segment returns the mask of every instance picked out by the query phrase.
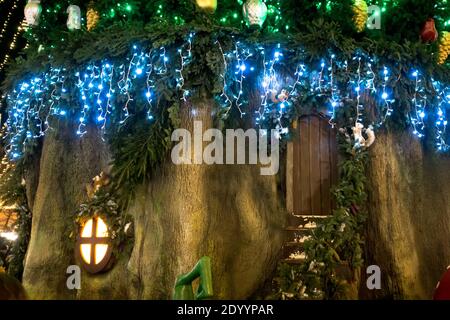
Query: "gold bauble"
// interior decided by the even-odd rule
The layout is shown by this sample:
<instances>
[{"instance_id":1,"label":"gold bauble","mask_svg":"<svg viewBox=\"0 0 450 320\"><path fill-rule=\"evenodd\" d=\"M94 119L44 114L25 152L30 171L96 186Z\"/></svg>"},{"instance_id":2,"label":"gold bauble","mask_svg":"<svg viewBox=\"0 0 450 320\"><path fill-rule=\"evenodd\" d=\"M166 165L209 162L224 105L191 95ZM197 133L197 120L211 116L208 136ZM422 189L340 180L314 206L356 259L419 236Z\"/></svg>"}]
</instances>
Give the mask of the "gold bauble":
<instances>
[{"instance_id":1,"label":"gold bauble","mask_svg":"<svg viewBox=\"0 0 450 320\"><path fill-rule=\"evenodd\" d=\"M214 13L217 8L217 0L196 0L197 6L206 11L212 13Z\"/></svg>"},{"instance_id":2,"label":"gold bauble","mask_svg":"<svg viewBox=\"0 0 450 320\"><path fill-rule=\"evenodd\" d=\"M368 8L367 3L363 0L355 0L355 1L352 7L353 15L353 21L357 32L361 32L365 30L367 24L368 16Z\"/></svg>"},{"instance_id":3,"label":"gold bauble","mask_svg":"<svg viewBox=\"0 0 450 320\"><path fill-rule=\"evenodd\" d=\"M438 64L442 65L443 64L445 63L448 58L450 54L450 32L444 31L441 38L439 46L438 59Z\"/></svg>"},{"instance_id":4,"label":"gold bauble","mask_svg":"<svg viewBox=\"0 0 450 320\"><path fill-rule=\"evenodd\" d=\"M87 30L90 31L94 29L97 25L100 19L100 17L99 13L95 10L93 1L92 3L91 1L88 6L87 15Z\"/></svg>"}]
</instances>

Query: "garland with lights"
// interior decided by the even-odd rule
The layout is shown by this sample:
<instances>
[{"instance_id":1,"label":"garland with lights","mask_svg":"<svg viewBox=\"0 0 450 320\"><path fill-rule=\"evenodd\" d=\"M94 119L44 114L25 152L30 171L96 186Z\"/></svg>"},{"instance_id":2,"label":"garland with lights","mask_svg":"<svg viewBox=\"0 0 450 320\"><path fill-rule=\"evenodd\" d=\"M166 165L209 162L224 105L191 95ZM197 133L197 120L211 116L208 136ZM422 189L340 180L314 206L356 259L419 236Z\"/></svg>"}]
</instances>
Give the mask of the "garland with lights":
<instances>
[{"instance_id":1,"label":"garland with lights","mask_svg":"<svg viewBox=\"0 0 450 320\"><path fill-rule=\"evenodd\" d=\"M52 121L70 118L78 119L77 135L84 136L87 122L96 122L104 134L108 127L119 130L131 116L145 112L149 125L163 109L181 103L205 90L215 96L218 103L217 113L221 120L247 118L258 127L278 129L280 136L288 133L287 128L301 108L305 108L311 99L319 99L328 110L324 111L334 117L337 112L347 112L341 105L348 101L347 105L354 104L355 122L380 127L390 115L413 128L413 133L422 139L426 130L434 133L437 148L441 151L448 151L448 135L446 114L450 100L450 88L443 79L450 73L446 67L433 66L435 71L432 78L427 72L428 65L418 66L402 59L392 61L356 48L356 43L331 45L326 39L328 50L321 50L320 57L310 52L318 52L317 44L322 42L316 35L319 29L335 29L336 25L320 22L301 39L277 38L285 42L276 44L269 40L252 43L253 38L244 39L231 31L220 29L213 33L206 32L199 28L172 27L171 31L165 26L135 26L120 34L118 29L110 30L115 42L104 32L95 37L84 34L72 39L73 50L56 53L49 59L48 54L42 52L18 64L7 79L5 87L9 92L6 97L9 106L7 151L11 160L19 159L31 144L52 129ZM256 91L261 98L260 106L254 110L249 105L249 94ZM376 102L375 110L365 108L363 96ZM163 28L168 37L165 43L157 43ZM137 43L128 51L130 37ZM26 75L24 81L18 83L18 74ZM91 45L74 49L89 40ZM308 41L316 43L313 49ZM418 50L419 46L410 49Z\"/></svg>"},{"instance_id":2,"label":"garland with lights","mask_svg":"<svg viewBox=\"0 0 450 320\"><path fill-rule=\"evenodd\" d=\"M213 15L198 11L192 1L120 2L111 7L110 1L94 1L93 9L101 17L88 30L70 31L53 28L66 22L68 5L80 5L83 16L88 7L80 1L43 1L44 10L38 26L28 29L26 35L30 44L26 59L19 58L9 69L3 88L7 92L8 112L7 153L10 161L21 161L31 154L35 145L50 130L56 130L58 121L76 121L76 135L82 138L90 123L96 123L111 148L113 159L112 181L107 193L82 207L79 219L92 214L93 210L103 210L111 223L123 229L123 218L120 214L127 206L137 186L149 179L164 162L171 146L170 137L172 130L179 125L179 113L189 101L207 95L215 98L214 112L216 119L229 128L249 123L264 129L276 128L280 138L289 138L291 122L311 109L330 115L330 125L343 129L348 136L351 128L389 127L408 128L419 138L427 137L439 152L448 151L450 142L447 115L450 110L450 71L446 65L437 65L434 56L437 46L405 41L402 45L395 41L399 35L412 40L414 28L399 28L399 15L387 15L382 32L373 30L357 35L352 19L348 20L354 1L313 1L300 5L293 1L267 1L268 17L262 28L248 27L241 15L242 1L228 1ZM357 268L361 261L361 228L364 218L364 141L355 135L343 144L348 160L343 163L343 178L336 191L338 206L334 216L325 222L312 241L306 244L308 263L300 267L302 283L310 281L305 290L319 289L327 297L336 297L339 284L334 269L341 259L349 262L352 268ZM443 17L450 14L442 1L434 7L413 0L404 3L417 3L418 17L435 17L439 31L450 25ZM382 5L382 13L401 9L400 1L376 1ZM309 280L304 280L310 269L317 270ZM388 33L394 26L406 34ZM415 22L417 32L413 35L417 39L421 27ZM343 240L330 245L330 237ZM107 203L114 198L114 206Z\"/></svg>"}]
</instances>

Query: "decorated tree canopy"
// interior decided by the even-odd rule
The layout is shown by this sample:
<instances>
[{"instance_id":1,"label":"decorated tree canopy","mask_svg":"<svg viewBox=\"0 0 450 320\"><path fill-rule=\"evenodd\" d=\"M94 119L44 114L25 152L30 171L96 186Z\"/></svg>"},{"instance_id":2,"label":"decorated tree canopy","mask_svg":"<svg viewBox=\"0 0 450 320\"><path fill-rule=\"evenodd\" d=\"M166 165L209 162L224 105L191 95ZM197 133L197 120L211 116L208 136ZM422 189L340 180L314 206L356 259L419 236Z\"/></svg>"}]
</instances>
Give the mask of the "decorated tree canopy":
<instances>
[{"instance_id":1,"label":"decorated tree canopy","mask_svg":"<svg viewBox=\"0 0 450 320\"><path fill-rule=\"evenodd\" d=\"M70 230L71 239L79 235L79 255L88 265L94 262L95 250L82 252L81 246L88 244L107 245L105 264L93 272L110 270L109 256L119 260L115 267L120 268L120 257L115 251L131 238L133 218L128 211L139 188L159 174L173 144L172 134L183 122L207 113L208 119L217 129L242 128L272 129L275 133L271 143L295 141L300 119L313 115L321 136L327 136L331 142L324 147L326 159L332 151L340 151L339 183L331 190L331 182L324 178L334 197L334 206L321 221L322 225L304 245L305 253L293 253L294 258L301 256L306 262L295 268L281 269L283 293L295 287L294 298L309 296L335 298L342 281L336 277L336 267L346 262L354 271L362 265L365 221L367 217L368 151L382 132L408 131L407 140L419 141L436 154L449 154L450 148L450 3L446 0L326 0L308 1L286 0L181 0L127 1L31 0L24 3L24 36L27 46L14 61L9 60L1 87L2 97L0 199L21 203L22 240L15 268L19 273L30 233L29 207L26 198L31 189L29 180L22 179L29 167L42 165L40 157L56 133L64 132L64 140L82 142L94 136L104 143L110 166L93 180L100 186L87 185L88 203L79 204L81 179L68 188L77 189L77 212L70 214L76 229L90 221L85 238L81 230ZM181 187L174 173L175 187L183 190L195 174L187 178L181 174ZM276 210L278 198L274 195L274 207L242 209L236 211ZM105 232L99 237L95 230L101 225ZM145 218L145 228L156 222ZM166 219L177 219L177 212ZM144 232L139 225L136 234ZM236 187L224 184L223 189ZM61 229L71 229L61 223Z\"/></svg>"},{"instance_id":2,"label":"decorated tree canopy","mask_svg":"<svg viewBox=\"0 0 450 320\"><path fill-rule=\"evenodd\" d=\"M438 150L447 150L446 115L450 96L447 82L449 71L439 50L447 53L445 31L449 24L446 19L449 9L443 1L429 2L407 0L380 2L382 30L369 30L358 35L352 17L360 12L354 9L362 2L344 1L318 1L300 5L293 1L267 1L268 20L259 27L245 24L242 15L249 11L240 1L218 2L219 9L212 15L191 1L119 2L113 5L108 1L95 1L88 4L76 3L87 15L82 30L68 30L65 24L70 3L46 1L38 23L26 31L29 44L26 58L12 65L4 85L9 111L9 152L11 160L19 158L30 143L51 128L51 117L69 117L78 123L77 135L83 136L88 121L96 122L103 131L111 124L123 125L130 116L145 113L150 124L189 98L206 92L217 99L219 119L226 120L235 113L237 119L249 118L257 126L276 127L282 135L287 134L290 119L312 107L322 109L335 121L338 114L348 114L344 119L380 127L391 114L400 126L412 127L414 134L422 138L428 130ZM432 16L443 40L439 46L420 41L420 31ZM256 89L261 98L259 107L248 106L248 97ZM281 101L275 99L283 90L289 94ZM408 32L399 38L394 29ZM376 105L366 108L367 97ZM405 22L411 26L400 27ZM397 11L403 14L388 14Z\"/></svg>"}]
</instances>

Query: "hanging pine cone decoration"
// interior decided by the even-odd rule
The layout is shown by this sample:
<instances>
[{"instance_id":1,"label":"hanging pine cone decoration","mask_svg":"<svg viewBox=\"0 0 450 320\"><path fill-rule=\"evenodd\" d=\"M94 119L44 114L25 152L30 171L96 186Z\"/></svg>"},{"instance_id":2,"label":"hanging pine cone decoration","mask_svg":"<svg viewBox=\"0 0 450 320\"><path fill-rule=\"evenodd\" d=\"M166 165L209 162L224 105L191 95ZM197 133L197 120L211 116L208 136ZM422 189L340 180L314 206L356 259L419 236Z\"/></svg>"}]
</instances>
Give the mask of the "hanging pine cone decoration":
<instances>
[{"instance_id":1,"label":"hanging pine cone decoration","mask_svg":"<svg viewBox=\"0 0 450 320\"><path fill-rule=\"evenodd\" d=\"M430 18L426 21L426 22L421 32L421 38L423 42L433 42L437 40L438 38L438 31L436 30L435 23L434 19Z\"/></svg>"},{"instance_id":2,"label":"hanging pine cone decoration","mask_svg":"<svg viewBox=\"0 0 450 320\"><path fill-rule=\"evenodd\" d=\"M90 31L94 29L97 25L100 19L99 13L95 10L95 7L93 2L90 2L88 6L87 15L87 30Z\"/></svg>"},{"instance_id":3,"label":"hanging pine cone decoration","mask_svg":"<svg viewBox=\"0 0 450 320\"><path fill-rule=\"evenodd\" d=\"M363 0L355 0L355 1L352 7L353 15L353 21L357 32L363 32L365 29L367 24L368 16L368 8L367 3Z\"/></svg>"},{"instance_id":4,"label":"hanging pine cone decoration","mask_svg":"<svg viewBox=\"0 0 450 320\"><path fill-rule=\"evenodd\" d=\"M437 63L441 65L445 63L450 54L450 32L443 31L442 36L439 46L438 61L439 62Z\"/></svg>"}]
</instances>

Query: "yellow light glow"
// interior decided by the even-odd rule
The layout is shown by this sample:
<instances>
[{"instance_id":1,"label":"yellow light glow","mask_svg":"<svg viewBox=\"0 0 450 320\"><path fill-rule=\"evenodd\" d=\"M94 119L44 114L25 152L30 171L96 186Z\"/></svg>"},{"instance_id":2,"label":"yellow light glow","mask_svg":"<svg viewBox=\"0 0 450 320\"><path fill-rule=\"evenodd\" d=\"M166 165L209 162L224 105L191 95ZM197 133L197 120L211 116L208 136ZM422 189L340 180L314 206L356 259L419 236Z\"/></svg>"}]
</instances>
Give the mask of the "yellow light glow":
<instances>
[{"instance_id":1,"label":"yellow light glow","mask_svg":"<svg viewBox=\"0 0 450 320\"><path fill-rule=\"evenodd\" d=\"M95 264L99 264L102 261L106 254L107 253L108 245L104 244L97 244L95 250Z\"/></svg>"},{"instance_id":2,"label":"yellow light glow","mask_svg":"<svg viewBox=\"0 0 450 320\"><path fill-rule=\"evenodd\" d=\"M93 250L92 246L95 246L95 259L94 263L99 264L103 260L107 253L108 249L108 244L95 244L85 243L80 245L81 257L87 264L91 264L91 250ZM83 227L81 234L81 238L103 238L108 237L108 229L106 223L100 218L96 218L97 220L96 226L95 235L93 235L93 226L94 220L92 219L88 220Z\"/></svg>"},{"instance_id":3,"label":"yellow light glow","mask_svg":"<svg viewBox=\"0 0 450 320\"><path fill-rule=\"evenodd\" d=\"M81 244L81 255L84 261L88 264L90 264L91 252L91 245L89 244Z\"/></svg>"},{"instance_id":4,"label":"yellow light glow","mask_svg":"<svg viewBox=\"0 0 450 320\"><path fill-rule=\"evenodd\" d=\"M82 230L81 237L84 238L88 238L92 237L92 228L93 220L91 219L87 221Z\"/></svg>"},{"instance_id":5,"label":"yellow light glow","mask_svg":"<svg viewBox=\"0 0 450 320\"><path fill-rule=\"evenodd\" d=\"M200 8L205 9L211 11L215 11L217 7L217 0L196 0L197 4Z\"/></svg>"},{"instance_id":6,"label":"yellow light glow","mask_svg":"<svg viewBox=\"0 0 450 320\"><path fill-rule=\"evenodd\" d=\"M108 237L107 225L105 223L101 218L98 218L97 223L96 237Z\"/></svg>"}]
</instances>

